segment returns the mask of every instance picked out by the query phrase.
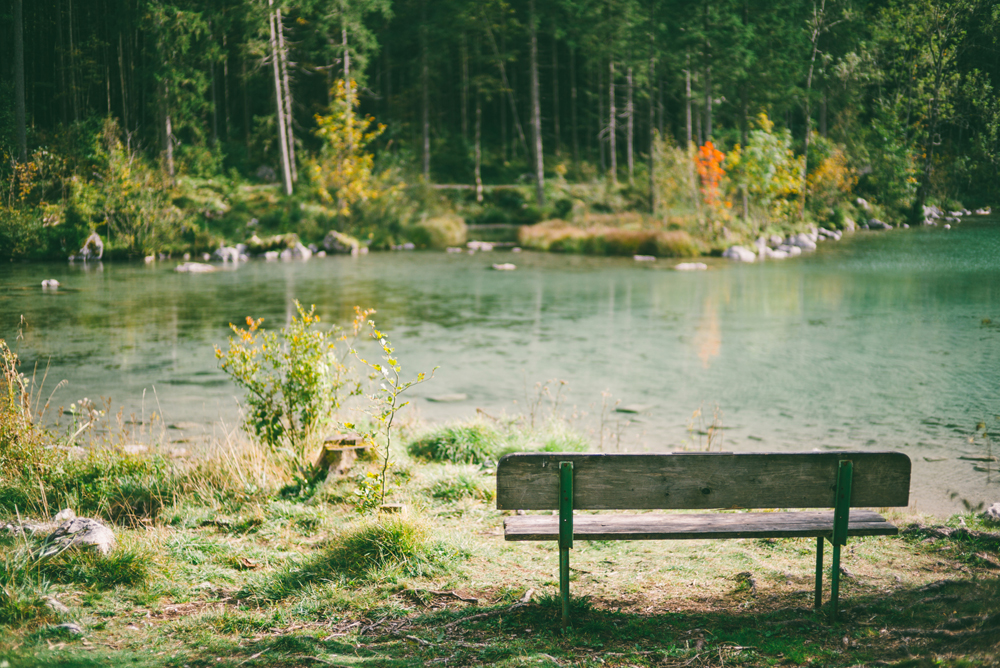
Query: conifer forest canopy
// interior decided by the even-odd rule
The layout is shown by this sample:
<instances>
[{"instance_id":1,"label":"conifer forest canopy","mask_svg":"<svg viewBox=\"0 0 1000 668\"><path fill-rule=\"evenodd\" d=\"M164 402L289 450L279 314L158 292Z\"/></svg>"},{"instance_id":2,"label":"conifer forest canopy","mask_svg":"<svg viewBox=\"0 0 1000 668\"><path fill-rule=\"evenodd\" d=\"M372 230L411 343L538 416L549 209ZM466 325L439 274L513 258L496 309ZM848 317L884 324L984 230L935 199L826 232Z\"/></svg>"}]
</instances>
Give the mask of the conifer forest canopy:
<instances>
[{"instance_id":1,"label":"conifer forest canopy","mask_svg":"<svg viewBox=\"0 0 1000 668\"><path fill-rule=\"evenodd\" d=\"M1000 6L980 0L0 0L0 148L8 183L18 162L52 170L85 163L109 117L128 148L159 169L202 176L282 180L282 146L289 147L291 166L323 150L318 118L330 112L339 80L353 80L358 113L386 127L368 137L376 171L392 166L412 182L474 184L478 168L483 184L535 184L552 177L582 182L604 177L640 189L656 136L673 146L712 144L728 152L764 125L789 137L791 150L809 155L811 142L840 147L853 175L853 191L912 221L924 203L984 206L997 200L1000 117ZM68 196L71 178L54 185L64 193L33 193L37 203ZM10 186L4 206L13 206L19 191ZM57 155L61 165L46 164L45 156Z\"/></svg>"}]
</instances>

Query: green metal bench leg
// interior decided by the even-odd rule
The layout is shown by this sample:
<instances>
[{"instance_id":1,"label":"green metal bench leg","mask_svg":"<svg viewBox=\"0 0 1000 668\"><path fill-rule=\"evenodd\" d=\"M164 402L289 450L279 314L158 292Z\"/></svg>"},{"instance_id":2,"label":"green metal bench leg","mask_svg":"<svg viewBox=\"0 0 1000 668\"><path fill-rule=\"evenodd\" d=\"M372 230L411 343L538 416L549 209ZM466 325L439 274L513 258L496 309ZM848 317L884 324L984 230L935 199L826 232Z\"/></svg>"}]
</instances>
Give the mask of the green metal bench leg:
<instances>
[{"instance_id":1,"label":"green metal bench leg","mask_svg":"<svg viewBox=\"0 0 1000 668\"><path fill-rule=\"evenodd\" d=\"M819 609L822 604L823 561L824 543L824 538L820 536L817 540L816 565L815 592L814 607Z\"/></svg>"},{"instance_id":2,"label":"green metal bench leg","mask_svg":"<svg viewBox=\"0 0 1000 668\"><path fill-rule=\"evenodd\" d=\"M851 460L841 460L839 463L837 485L836 503L832 538L833 550L831 584L831 599L833 615L835 621L838 615L840 574L840 547L846 545L848 535L850 506L852 484L853 464Z\"/></svg>"},{"instance_id":3,"label":"green metal bench leg","mask_svg":"<svg viewBox=\"0 0 1000 668\"><path fill-rule=\"evenodd\" d=\"M573 462L560 462L560 499L559 524L560 592L562 607L562 629L565 633L571 625L570 612L569 567L569 550L573 544Z\"/></svg>"}]
</instances>

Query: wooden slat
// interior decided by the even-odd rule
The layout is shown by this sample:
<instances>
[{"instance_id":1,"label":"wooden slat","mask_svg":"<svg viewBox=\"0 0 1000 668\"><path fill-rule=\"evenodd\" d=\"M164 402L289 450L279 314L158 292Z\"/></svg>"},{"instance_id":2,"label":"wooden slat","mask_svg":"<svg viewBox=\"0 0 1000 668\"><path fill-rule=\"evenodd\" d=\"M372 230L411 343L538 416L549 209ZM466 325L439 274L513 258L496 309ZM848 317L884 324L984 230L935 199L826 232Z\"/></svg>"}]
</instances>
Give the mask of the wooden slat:
<instances>
[{"instance_id":1,"label":"wooden slat","mask_svg":"<svg viewBox=\"0 0 1000 668\"><path fill-rule=\"evenodd\" d=\"M826 452L747 454L713 453L627 454L521 453L502 457L497 470L497 509L550 510L558 508L558 466L560 461L572 461L574 465L574 509L692 509L749 508L834 508L838 461L848 458L855 463L851 507L907 506L909 497L910 459L903 453L836 451Z\"/></svg>"},{"instance_id":2,"label":"wooden slat","mask_svg":"<svg viewBox=\"0 0 1000 668\"><path fill-rule=\"evenodd\" d=\"M673 540L696 539L816 537L829 535L832 531L834 512L806 512L710 514L574 515L574 540ZM558 516L516 516L504 519L506 541L558 540ZM858 510L851 513L848 535L856 536L897 535L899 530L874 511Z\"/></svg>"}]
</instances>

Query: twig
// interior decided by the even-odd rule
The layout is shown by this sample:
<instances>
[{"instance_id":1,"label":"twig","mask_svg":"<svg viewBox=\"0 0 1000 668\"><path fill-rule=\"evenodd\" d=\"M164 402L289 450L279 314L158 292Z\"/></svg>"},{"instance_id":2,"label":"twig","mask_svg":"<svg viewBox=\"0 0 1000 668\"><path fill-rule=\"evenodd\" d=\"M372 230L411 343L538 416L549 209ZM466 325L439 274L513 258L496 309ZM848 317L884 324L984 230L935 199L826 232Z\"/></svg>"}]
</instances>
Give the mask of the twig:
<instances>
[{"instance_id":1,"label":"twig","mask_svg":"<svg viewBox=\"0 0 1000 668\"><path fill-rule=\"evenodd\" d=\"M437 596L450 596L462 601L477 604L479 601L479 599L474 597L467 597L460 594L454 591L438 591L428 590L428 592Z\"/></svg>"},{"instance_id":2,"label":"twig","mask_svg":"<svg viewBox=\"0 0 1000 668\"><path fill-rule=\"evenodd\" d=\"M249 657L243 661L238 664L237 663L237 667L245 664L263 655L269 649L265 649Z\"/></svg>"},{"instance_id":3,"label":"twig","mask_svg":"<svg viewBox=\"0 0 1000 668\"><path fill-rule=\"evenodd\" d=\"M529 603L534 592L534 589L529 589L525 594L518 602L507 608L488 611L460 619L454 621L444 625L443 628L448 629L462 623L474 620L498 615L510 612L516 609L524 606Z\"/></svg>"}]
</instances>

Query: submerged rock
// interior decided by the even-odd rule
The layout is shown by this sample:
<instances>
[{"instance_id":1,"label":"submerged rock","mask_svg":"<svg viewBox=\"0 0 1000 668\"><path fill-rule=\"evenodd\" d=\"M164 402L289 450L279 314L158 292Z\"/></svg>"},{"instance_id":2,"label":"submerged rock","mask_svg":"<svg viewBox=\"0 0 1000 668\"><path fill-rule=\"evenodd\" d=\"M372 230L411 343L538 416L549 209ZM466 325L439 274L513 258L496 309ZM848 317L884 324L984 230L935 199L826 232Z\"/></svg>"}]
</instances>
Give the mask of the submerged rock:
<instances>
[{"instance_id":1,"label":"submerged rock","mask_svg":"<svg viewBox=\"0 0 1000 668\"><path fill-rule=\"evenodd\" d=\"M59 281L55 279L46 279L41 282L42 289L57 289L60 285Z\"/></svg>"},{"instance_id":2,"label":"submerged rock","mask_svg":"<svg viewBox=\"0 0 1000 668\"><path fill-rule=\"evenodd\" d=\"M512 271L516 269L516 265L512 263L498 263L492 265L492 270L505 271Z\"/></svg>"},{"instance_id":3,"label":"submerged rock","mask_svg":"<svg viewBox=\"0 0 1000 668\"><path fill-rule=\"evenodd\" d=\"M212 265L195 262L184 262L184 263L177 265L174 270L181 273L210 273L216 271L216 267Z\"/></svg>"},{"instance_id":4,"label":"submerged rock","mask_svg":"<svg viewBox=\"0 0 1000 668\"><path fill-rule=\"evenodd\" d=\"M707 264L698 262L680 263L675 265L674 269L678 271L700 271L707 270L708 268Z\"/></svg>"}]
</instances>

